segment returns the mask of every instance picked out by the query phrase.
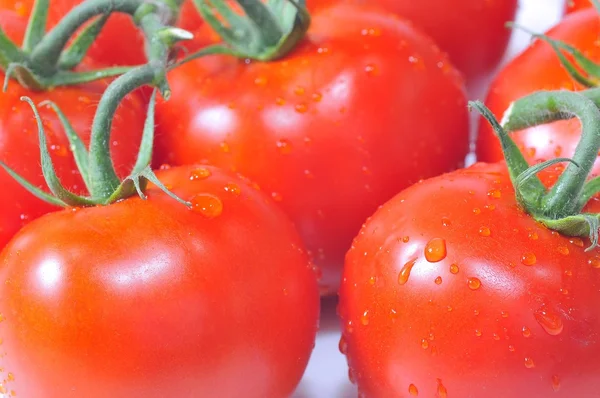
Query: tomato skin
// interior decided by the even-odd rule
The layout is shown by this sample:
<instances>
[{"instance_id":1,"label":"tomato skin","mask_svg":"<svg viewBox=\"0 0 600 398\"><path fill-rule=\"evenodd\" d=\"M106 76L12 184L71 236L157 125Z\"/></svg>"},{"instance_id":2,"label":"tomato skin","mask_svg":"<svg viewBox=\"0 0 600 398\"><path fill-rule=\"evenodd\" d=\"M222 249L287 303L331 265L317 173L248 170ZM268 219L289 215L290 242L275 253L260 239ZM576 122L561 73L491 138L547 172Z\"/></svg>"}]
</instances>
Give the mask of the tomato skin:
<instances>
[{"instance_id":1,"label":"tomato skin","mask_svg":"<svg viewBox=\"0 0 600 398\"><path fill-rule=\"evenodd\" d=\"M413 185L382 206L364 226L347 255L340 295L339 313L344 327L342 346L359 389L367 397L411 396L409 390L412 383L420 396L439 396L474 397L595 397L600 388L600 380L594 376L599 365L600 344L596 338L600 325L600 312L596 304L600 298L600 250L584 251L591 242L564 237L543 227L518 209L505 164L479 164ZM445 241L445 256L430 251L428 262L426 252L435 238ZM600 202L594 200L587 210L596 213L600 208ZM557 176L555 172L546 176L545 183Z\"/></svg>"},{"instance_id":2,"label":"tomato skin","mask_svg":"<svg viewBox=\"0 0 600 398\"><path fill-rule=\"evenodd\" d=\"M322 274L321 283L324 292L334 292L339 284L343 256L364 219L381 203L391 197L400 189L420 179L455 168L463 161L467 148L468 124L464 89L458 74L429 40L395 17L362 7L341 6L315 15L307 39L283 60L267 63L247 63L223 56L210 56L188 64L171 72L168 76L173 95L169 102L157 104L156 164L208 163L237 171L251 179L281 204L296 225ZM363 34L366 25L372 30Z\"/></svg>"},{"instance_id":3,"label":"tomato skin","mask_svg":"<svg viewBox=\"0 0 600 398\"><path fill-rule=\"evenodd\" d=\"M37 126L33 113L28 105L20 100L20 96L29 96L36 105L45 100L53 100L62 110L87 146L89 142L92 121L100 98L106 86L106 82L98 82L77 87L59 88L44 92L32 92L23 88L16 81L10 81L6 92L0 94L0 159L29 181L40 188L47 189L41 170ZM111 152L117 172L122 177L127 176L134 164L143 129L146 107L142 98L134 93L126 98L117 111L111 135ZM48 212L60 209L38 199L21 187L5 170L0 170L0 184L2 188L0 195L0 250L24 224ZM56 114L48 107L41 107L39 111L43 121L49 147L56 171L64 186L81 193L85 192L83 182L69 149L69 142ZM7 10L0 10L0 24L11 38L20 41L24 33L25 19ZM0 78L4 79L4 75L0 73Z\"/></svg>"},{"instance_id":4,"label":"tomato skin","mask_svg":"<svg viewBox=\"0 0 600 398\"><path fill-rule=\"evenodd\" d=\"M570 13L578 11L583 9L592 8L593 6L590 0L567 0L565 4L565 11L566 13Z\"/></svg>"},{"instance_id":5,"label":"tomato skin","mask_svg":"<svg viewBox=\"0 0 600 398\"><path fill-rule=\"evenodd\" d=\"M0 290L1 329L4 353L2 379L15 376L3 386L23 397L105 397L108 390L111 397L164 397L166 391L172 397L284 397L291 393L301 377L313 347L318 322L319 296L315 275L297 233L287 218L269 199L237 177L214 168L204 168L213 174L204 180L196 178L198 167L191 166L158 172L158 178L181 197L193 201L196 195L212 195L222 202L222 214L211 218L187 208L153 187L148 188L148 201L135 197L109 206L83 209L70 209L49 214L29 224L15 237L0 256L1 278L5 282Z\"/></svg>"},{"instance_id":6,"label":"tomato skin","mask_svg":"<svg viewBox=\"0 0 600 398\"><path fill-rule=\"evenodd\" d=\"M471 0L459 0L455 1L441 0L426 0L422 1L406 0L307 0L308 10L319 10L336 3L349 2L360 5L376 5L411 21L420 29L433 38L442 50L448 53L453 64L469 79L475 78L491 72L499 63L507 47L511 33L505 26L506 22L513 21L516 15L518 0L495 0L491 1Z\"/></svg>"},{"instance_id":7,"label":"tomato skin","mask_svg":"<svg viewBox=\"0 0 600 398\"><path fill-rule=\"evenodd\" d=\"M559 89L580 90L584 88L575 82L561 65L557 56L549 44L537 41L500 71L491 85L485 104L500 118L511 103L521 97L539 90L554 90ZM559 157L571 156L581 136L580 123L574 119L539 126L512 133L512 137L521 148L529 161ZM570 15L548 32L549 36L573 45L596 62L600 61L600 47L598 47L597 38L600 33L600 20L594 9ZM476 149L478 160L488 162L499 161L503 158L499 143L488 123L481 119ZM594 173L600 171L600 163L596 162Z\"/></svg>"}]
</instances>

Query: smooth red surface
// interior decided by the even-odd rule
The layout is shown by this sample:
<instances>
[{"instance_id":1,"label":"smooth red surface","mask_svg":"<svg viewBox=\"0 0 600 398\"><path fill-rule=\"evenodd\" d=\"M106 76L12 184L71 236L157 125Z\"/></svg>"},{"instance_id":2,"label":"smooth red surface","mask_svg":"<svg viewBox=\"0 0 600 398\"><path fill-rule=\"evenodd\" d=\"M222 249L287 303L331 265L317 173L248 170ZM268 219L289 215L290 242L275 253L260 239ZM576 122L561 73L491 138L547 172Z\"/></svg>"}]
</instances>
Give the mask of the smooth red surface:
<instances>
[{"instance_id":1,"label":"smooth red surface","mask_svg":"<svg viewBox=\"0 0 600 398\"><path fill-rule=\"evenodd\" d=\"M148 188L148 201L135 197L109 206L83 209L70 209L46 215L25 227L0 255L0 302L2 345L2 387L23 397L68 398L141 397L285 397L290 395L301 378L313 347L318 321L319 297L315 274L296 232L285 215L265 196L235 176L210 167L207 179L205 169L186 167L158 172L159 179L182 198L199 204L198 195L209 195L222 205L221 213L212 215L189 209L153 187Z\"/></svg>"},{"instance_id":2,"label":"smooth red surface","mask_svg":"<svg viewBox=\"0 0 600 398\"><path fill-rule=\"evenodd\" d=\"M589 0L566 0L565 9L565 13L569 13L593 7L592 2Z\"/></svg>"},{"instance_id":3,"label":"smooth red surface","mask_svg":"<svg viewBox=\"0 0 600 398\"><path fill-rule=\"evenodd\" d=\"M92 122L98 103L107 83L102 81L80 87L58 88L45 92L32 92L23 88L16 81L10 81L6 92L0 94L0 159L30 182L39 187L47 189L41 170L37 126L32 110L27 103L20 101L20 96L29 96L36 105L45 100L51 100L60 107L84 142L88 145ZM111 135L111 154L118 173L122 178L129 174L135 161L142 133L146 110L146 106L139 96L134 93L126 98L117 111ZM59 209L38 199L25 190L4 169L0 172L0 249L26 223L48 212ZM49 148L56 171L64 186L81 193L85 192L84 186L69 148L69 142L56 114L49 108L43 107L39 109L43 121ZM25 18L16 16L12 11L0 10L0 24L11 38L20 42L24 31ZM4 80L4 75L0 73L0 77Z\"/></svg>"},{"instance_id":4,"label":"smooth red surface","mask_svg":"<svg viewBox=\"0 0 600 398\"><path fill-rule=\"evenodd\" d=\"M558 89L579 90L584 88L573 80L562 66L550 45L541 41L537 41L506 66L497 76L491 86L485 103L500 119L512 101L539 90L554 90ZM513 133L512 137L522 149L527 159L531 162L542 159L571 156L581 136L581 127L577 118L534 127ZM600 61L600 48L598 40L600 33L600 19L594 9L567 16L562 22L548 32L549 36L574 46L596 62ZM497 161L503 159L499 143L490 126L485 120L481 119L476 150L479 161ZM600 171L600 164L597 162L594 172Z\"/></svg>"},{"instance_id":5,"label":"smooth red surface","mask_svg":"<svg viewBox=\"0 0 600 398\"><path fill-rule=\"evenodd\" d=\"M576 238L570 239L548 230L518 209L505 164L477 164L477 165L416 184L385 204L364 226L347 255L340 295L339 311L344 329L341 349L346 352L352 375L361 393L369 397L407 397L416 395L427 397L523 397L536 398L559 397L596 397L600 388L597 372L600 365L600 342L597 337L600 326L600 248L584 252L591 242ZM593 199L586 211L599 212L600 203ZM439 253L440 239L445 246L445 256ZM549 183L555 173L544 178Z\"/></svg>"},{"instance_id":6,"label":"smooth red surface","mask_svg":"<svg viewBox=\"0 0 600 398\"><path fill-rule=\"evenodd\" d=\"M363 221L379 205L403 188L421 179L455 168L461 164L467 151L468 118L463 84L457 72L429 39L414 31L407 23L388 14L348 5L315 14L308 36L290 55L281 60L267 63L253 62L249 63L226 56L205 57L174 70L168 76L173 95L169 102L157 104L156 163L181 164L205 162L240 172L254 181L280 204L295 223L322 274L321 284L324 292L334 292L339 284L344 254ZM205 32L198 40L206 40L211 32Z\"/></svg>"},{"instance_id":7,"label":"smooth red surface","mask_svg":"<svg viewBox=\"0 0 600 398\"><path fill-rule=\"evenodd\" d=\"M518 0L399 0L307 0L308 10L318 10L331 4L352 2L361 5L377 5L413 22L417 28L431 36L441 49L448 53L453 64L469 79L493 71L500 61L507 47L512 30L505 28L505 23L514 20L518 4Z\"/></svg>"}]
</instances>

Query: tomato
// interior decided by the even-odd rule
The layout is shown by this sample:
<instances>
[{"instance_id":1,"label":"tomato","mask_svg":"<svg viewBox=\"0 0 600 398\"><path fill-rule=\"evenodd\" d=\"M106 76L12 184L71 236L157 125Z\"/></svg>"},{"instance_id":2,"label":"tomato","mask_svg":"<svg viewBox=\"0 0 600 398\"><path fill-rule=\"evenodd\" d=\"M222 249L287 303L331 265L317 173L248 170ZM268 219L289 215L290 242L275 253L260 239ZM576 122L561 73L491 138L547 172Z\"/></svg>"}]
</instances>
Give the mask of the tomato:
<instances>
[{"instance_id":1,"label":"tomato","mask_svg":"<svg viewBox=\"0 0 600 398\"><path fill-rule=\"evenodd\" d=\"M562 65L549 44L538 40L500 71L491 85L485 104L497 115L501 115L514 100L538 90L566 89L579 90L583 88L572 79ZM572 155L580 138L581 130L578 120L569 120L530 128L512 134L513 138L523 150L529 161ZM600 61L600 50L597 39L600 32L600 19L594 10L568 15L562 22L548 32L549 37L563 41L577 48L595 61ZM497 140L489 124L482 120L480 123L476 149L478 160L491 162L502 159L502 153ZM600 171L600 163L596 162L595 171Z\"/></svg>"},{"instance_id":2,"label":"tomato","mask_svg":"<svg viewBox=\"0 0 600 398\"><path fill-rule=\"evenodd\" d=\"M37 126L31 110L28 105L20 101L20 96L29 96L36 104L49 99L58 104L86 144L89 142L90 128L99 100L106 86L106 82L98 82L77 87L59 88L44 92L32 92L23 88L16 81L11 81L6 92L0 94L0 159L36 186L47 188L41 172ZM58 208L38 199L25 190L4 170L0 170L0 184L2 188L0 195L0 250L13 235L27 222ZM135 161L145 118L146 106L139 96L133 94L128 96L120 106L113 124L111 152L118 174L123 177L129 174ZM69 148L69 142L56 114L50 108L42 107L40 111L48 138L48 143L57 173L66 187L81 192L84 186ZM24 32L25 20L6 10L0 10L0 24L14 40L21 41ZM0 73L0 78L4 79L4 75Z\"/></svg>"},{"instance_id":3,"label":"tomato","mask_svg":"<svg viewBox=\"0 0 600 398\"><path fill-rule=\"evenodd\" d=\"M459 75L429 39L413 30L409 24L393 16L364 7L341 6L314 14L308 37L290 54L283 59L269 63L247 62L226 56L211 56L191 62L169 73L168 77L173 95L169 102L157 104L156 164L209 163L237 171L253 180L286 210L300 232L322 274L321 283L324 292L334 292L339 284L344 254L363 221L381 203L409 184L454 168L461 164L467 151L468 125L464 88Z\"/></svg>"},{"instance_id":4,"label":"tomato","mask_svg":"<svg viewBox=\"0 0 600 398\"><path fill-rule=\"evenodd\" d=\"M237 177L212 168L198 168L194 166L157 172L160 180L176 194L194 204L192 211L154 187L147 189L148 201L135 197L107 206L64 210L46 215L25 227L10 243L0 257L1 271L0 308L2 312L3 361L2 376L4 389L25 397L105 397L108 390L111 397L165 397L165 390L172 397L284 397L289 395L301 378L313 347L318 322L319 298L315 275L297 233L286 216L265 196Z\"/></svg>"},{"instance_id":5,"label":"tomato","mask_svg":"<svg viewBox=\"0 0 600 398\"><path fill-rule=\"evenodd\" d=\"M584 9L593 7L591 0L567 0L565 4L565 13L569 13L577 11Z\"/></svg>"},{"instance_id":6,"label":"tomato","mask_svg":"<svg viewBox=\"0 0 600 398\"><path fill-rule=\"evenodd\" d=\"M405 0L350 0L357 4L374 4L412 21L416 26L432 37L441 48L448 53L452 62L468 79L489 73L498 65L507 47L511 31L505 27L506 22L514 20L519 0L494 0L490 1L472 0L427 0L423 1ZM307 0L309 9L317 10L332 4L348 1L346 0Z\"/></svg>"},{"instance_id":7,"label":"tomato","mask_svg":"<svg viewBox=\"0 0 600 398\"><path fill-rule=\"evenodd\" d=\"M590 242L563 236L544 227L520 210L504 163L480 164L416 184L383 205L363 227L347 255L340 295L339 311L344 329L340 349L346 353L351 372L361 393L368 397L412 396L439 397L595 397L600 389L600 380L595 375L600 363L600 313L596 304L600 298L600 249L585 251ZM600 209L600 202L592 200L587 210L597 213ZM543 178L545 183L557 176L554 172Z\"/></svg>"},{"instance_id":8,"label":"tomato","mask_svg":"<svg viewBox=\"0 0 600 398\"><path fill-rule=\"evenodd\" d=\"M202 25L203 21L194 4L193 0L184 0L183 4L181 5L180 14L177 22L177 26L189 31L193 31Z\"/></svg>"}]
</instances>

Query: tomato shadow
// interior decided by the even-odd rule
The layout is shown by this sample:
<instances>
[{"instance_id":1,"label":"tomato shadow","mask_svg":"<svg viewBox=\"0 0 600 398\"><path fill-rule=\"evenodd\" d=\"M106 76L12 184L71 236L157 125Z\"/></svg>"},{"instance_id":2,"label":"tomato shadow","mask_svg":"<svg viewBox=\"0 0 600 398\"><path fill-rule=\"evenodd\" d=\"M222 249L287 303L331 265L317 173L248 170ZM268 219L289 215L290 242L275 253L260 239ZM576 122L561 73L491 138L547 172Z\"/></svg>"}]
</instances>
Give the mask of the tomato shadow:
<instances>
[{"instance_id":1,"label":"tomato shadow","mask_svg":"<svg viewBox=\"0 0 600 398\"><path fill-rule=\"evenodd\" d=\"M321 299L320 330L321 331L340 331L340 320L337 314L337 309L338 299L337 295L333 296L327 297Z\"/></svg>"}]
</instances>

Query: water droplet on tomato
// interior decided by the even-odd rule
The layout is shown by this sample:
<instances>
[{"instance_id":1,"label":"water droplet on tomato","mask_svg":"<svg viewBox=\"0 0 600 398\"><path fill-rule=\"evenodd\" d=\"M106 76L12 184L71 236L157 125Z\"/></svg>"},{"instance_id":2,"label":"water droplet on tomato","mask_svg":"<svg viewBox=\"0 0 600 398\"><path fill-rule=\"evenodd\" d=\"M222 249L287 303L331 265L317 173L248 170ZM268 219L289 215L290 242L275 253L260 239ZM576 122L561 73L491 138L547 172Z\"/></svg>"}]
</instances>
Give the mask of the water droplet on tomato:
<instances>
[{"instance_id":1,"label":"water droplet on tomato","mask_svg":"<svg viewBox=\"0 0 600 398\"><path fill-rule=\"evenodd\" d=\"M4 315L5 314L0 313L0 323L4 322L6 319Z\"/></svg>"},{"instance_id":2,"label":"water droplet on tomato","mask_svg":"<svg viewBox=\"0 0 600 398\"><path fill-rule=\"evenodd\" d=\"M491 235L491 231L488 227L482 226L479 230L479 235L483 237L488 237Z\"/></svg>"},{"instance_id":3,"label":"water droplet on tomato","mask_svg":"<svg viewBox=\"0 0 600 398\"><path fill-rule=\"evenodd\" d=\"M552 387L555 392L557 392L560 388L560 380L559 376L555 375L553 375L552 378Z\"/></svg>"},{"instance_id":4,"label":"water droplet on tomato","mask_svg":"<svg viewBox=\"0 0 600 398\"><path fill-rule=\"evenodd\" d=\"M578 238L579 237L574 237L569 240L569 242L578 247L583 247L584 244L583 243L582 239Z\"/></svg>"},{"instance_id":5,"label":"water droplet on tomato","mask_svg":"<svg viewBox=\"0 0 600 398\"><path fill-rule=\"evenodd\" d=\"M356 383L354 372L352 368L349 368L348 371L348 377L349 381L353 384L357 384Z\"/></svg>"},{"instance_id":6,"label":"water droplet on tomato","mask_svg":"<svg viewBox=\"0 0 600 398\"><path fill-rule=\"evenodd\" d=\"M378 69L376 65L372 64L367 64L365 67L365 72L366 72L368 76L373 76L377 75Z\"/></svg>"},{"instance_id":7,"label":"water droplet on tomato","mask_svg":"<svg viewBox=\"0 0 600 398\"><path fill-rule=\"evenodd\" d=\"M423 349L427 349L429 347L429 343L427 339L425 339L425 338L421 340L421 346Z\"/></svg>"},{"instance_id":8,"label":"water droplet on tomato","mask_svg":"<svg viewBox=\"0 0 600 398\"><path fill-rule=\"evenodd\" d=\"M478 278L474 277L470 277L472 278L468 278L467 282L468 286L471 290L476 290L480 288L481 286L481 282Z\"/></svg>"},{"instance_id":9,"label":"water droplet on tomato","mask_svg":"<svg viewBox=\"0 0 600 398\"><path fill-rule=\"evenodd\" d=\"M436 283L434 284L441 285L442 283L442 278L443 277L439 276L437 277L436 277L434 282Z\"/></svg>"},{"instance_id":10,"label":"water droplet on tomato","mask_svg":"<svg viewBox=\"0 0 600 398\"><path fill-rule=\"evenodd\" d=\"M285 105L286 102L285 99L281 98L282 97L277 97L275 100L275 104L279 106L281 106Z\"/></svg>"},{"instance_id":11,"label":"water droplet on tomato","mask_svg":"<svg viewBox=\"0 0 600 398\"><path fill-rule=\"evenodd\" d=\"M536 232L532 231L531 230L528 234L528 238L532 240L537 240L539 236L538 235Z\"/></svg>"},{"instance_id":12,"label":"water droplet on tomato","mask_svg":"<svg viewBox=\"0 0 600 398\"><path fill-rule=\"evenodd\" d=\"M450 267L450 273L455 274L457 274L459 271L459 266L456 264L451 264Z\"/></svg>"},{"instance_id":13,"label":"water droplet on tomato","mask_svg":"<svg viewBox=\"0 0 600 398\"><path fill-rule=\"evenodd\" d=\"M482 331L479 329L475 329L474 334L476 335L474 336L481 337L482 335Z\"/></svg>"},{"instance_id":14,"label":"water droplet on tomato","mask_svg":"<svg viewBox=\"0 0 600 398\"><path fill-rule=\"evenodd\" d=\"M437 379L438 386L437 387L437 397L440 398L447 398L448 393L446 388L442 383L441 379Z\"/></svg>"},{"instance_id":15,"label":"water droplet on tomato","mask_svg":"<svg viewBox=\"0 0 600 398\"><path fill-rule=\"evenodd\" d=\"M213 218L217 217L222 214L223 208L223 204L221 200L217 197L210 194L205 193L203 194L199 194L193 197L191 201L192 207L192 211L199 213L208 218Z\"/></svg>"},{"instance_id":16,"label":"water droplet on tomato","mask_svg":"<svg viewBox=\"0 0 600 398\"><path fill-rule=\"evenodd\" d=\"M369 318L368 320L369 312L368 310L365 310L360 319L360 321L363 326L367 326L369 323Z\"/></svg>"},{"instance_id":17,"label":"water droplet on tomato","mask_svg":"<svg viewBox=\"0 0 600 398\"><path fill-rule=\"evenodd\" d=\"M7 381L10 381L11 382L15 380L14 374L10 372L7 375Z\"/></svg>"},{"instance_id":18,"label":"water droplet on tomato","mask_svg":"<svg viewBox=\"0 0 600 398\"><path fill-rule=\"evenodd\" d=\"M297 86L294 90L294 94L299 96L304 95L306 90L305 89L303 86Z\"/></svg>"},{"instance_id":19,"label":"water droplet on tomato","mask_svg":"<svg viewBox=\"0 0 600 398\"><path fill-rule=\"evenodd\" d=\"M588 264L593 268L600 268L600 258L596 256L594 257L593 257L588 260Z\"/></svg>"},{"instance_id":20,"label":"water droplet on tomato","mask_svg":"<svg viewBox=\"0 0 600 398\"><path fill-rule=\"evenodd\" d=\"M499 341L500 340L500 336L496 333L493 333L493 338L495 341Z\"/></svg>"},{"instance_id":21,"label":"water droplet on tomato","mask_svg":"<svg viewBox=\"0 0 600 398\"><path fill-rule=\"evenodd\" d=\"M255 85L263 87L264 86L268 83L268 79L264 76L259 76L254 79L254 83Z\"/></svg>"},{"instance_id":22,"label":"water droplet on tomato","mask_svg":"<svg viewBox=\"0 0 600 398\"><path fill-rule=\"evenodd\" d=\"M453 310L453 307L449 305L447 307L447 311L450 312Z\"/></svg>"},{"instance_id":23,"label":"water droplet on tomato","mask_svg":"<svg viewBox=\"0 0 600 398\"><path fill-rule=\"evenodd\" d=\"M234 194L232 195L238 196L241 194L241 190L239 186L234 183L229 183L225 185L224 190L229 193Z\"/></svg>"},{"instance_id":24,"label":"water droplet on tomato","mask_svg":"<svg viewBox=\"0 0 600 398\"><path fill-rule=\"evenodd\" d=\"M280 194L276 192L272 192L271 195L272 199L276 202L280 202L284 199L283 198Z\"/></svg>"},{"instance_id":25,"label":"water droplet on tomato","mask_svg":"<svg viewBox=\"0 0 600 398\"><path fill-rule=\"evenodd\" d=\"M225 153L229 153L230 151L230 147L228 143L224 142L222 142L221 144L220 142L220 147L221 151Z\"/></svg>"},{"instance_id":26,"label":"water droplet on tomato","mask_svg":"<svg viewBox=\"0 0 600 398\"><path fill-rule=\"evenodd\" d=\"M347 343L345 337L342 335L339 341L338 347L341 354L346 355L347 353Z\"/></svg>"},{"instance_id":27,"label":"water droplet on tomato","mask_svg":"<svg viewBox=\"0 0 600 398\"><path fill-rule=\"evenodd\" d=\"M314 102L320 102L322 99L322 94L318 92L312 94L311 98L313 101Z\"/></svg>"},{"instance_id":28,"label":"water droplet on tomato","mask_svg":"<svg viewBox=\"0 0 600 398\"><path fill-rule=\"evenodd\" d=\"M531 335L531 330L527 327L523 327L522 330L522 335L527 338L529 338Z\"/></svg>"},{"instance_id":29,"label":"water droplet on tomato","mask_svg":"<svg viewBox=\"0 0 600 398\"><path fill-rule=\"evenodd\" d=\"M276 145L280 153L285 155L288 154L292 151L292 145L289 140L285 139L281 139L276 142Z\"/></svg>"},{"instance_id":30,"label":"water droplet on tomato","mask_svg":"<svg viewBox=\"0 0 600 398\"><path fill-rule=\"evenodd\" d=\"M481 213L481 209L479 208L475 208L474 207L473 212L475 215L479 215Z\"/></svg>"},{"instance_id":31,"label":"water droplet on tomato","mask_svg":"<svg viewBox=\"0 0 600 398\"><path fill-rule=\"evenodd\" d=\"M308 106L304 103L300 103L295 105L295 111L302 114L307 112L308 110Z\"/></svg>"},{"instance_id":32,"label":"water droplet on tomato","mask_svg":"<svg viewBox=\"0 0 600 398\"><path fill-rule=\"evenodd\" d=\"M202 180L208 178L212 174L210 170L206 168L201 167L194 170L190 173L190 175L189 179L193 181L194 180Z\"/></svg>"},{"instance_id":33,"label":"water droplet on tomato","mask_svg":"<svg viewBox=\"0 0 600 398\"><path fill-rule=\"evenodd\" d=\"M402 240L404 243L408 243L410 239L409 236L404 236L402 239Z\"/></svg>"},{"instance_id":34,"label":"water droplet on tomato","mask_svg":"<svg viewBox=\"0 0 600 398\"><path fill-rule=\"evenodd\" d=\"M162 164L161 166L160 164L159 170L168 170L172 167L168 164Z\"/></svg>"},{"instance_id":35,"label":"water droplet on tomato","mask_svg":"<svg viewBox=\"0 0 600 398\"><path fill-rule=\"evenodd\" d=\"M508 349L510 352L514 352L515 350L515 349L514 345L510 345L509 344Z\"/></svg>"},{"instance_id":36,"label":"water droplet on tomato","mask_svg":"<svg viewBox=\"0 0 600 398\"><path fill-rule=\"evenodd\" d=\"M501 311L501 317L506 318L508 318L509 314L507 311Z\"/></svg>"},{"instance_id":37,"label":"water droplet on tomato","mask_svg":"<svg viewBox=\"0 0 600 398\"><path fill-rule=\"evenodd\" d=\"M487 194L488 196L492 198L497 199L501 198L501 191L497 189L493 189L495 190L490 190Z\"/></svg>"},{"instance_id":38,"label":"water droplet on tomato","mask_svg":"<svg viewBox=\"0 0 600 398\"><path fill-rule=\"evenodd\" d=\"M550 309L545 306L543 306L534 312L534 316L536 320L548 334L555 336L560 334L563 330L563 322L561 317Z\"/></svg>"},{"instance_id":39,"label":"water droplet on tomato","mask_svg":"<svg viewBox=\"0 0 600 398\"><path fill-rule=\"evenodd\" d=\"M535 264L537 260L537 259L534 253L526 253L522 255L521 260L522 264L526 265L527 266L531 266Z\"/></svg>"},{"instance_id":40,"label":"water droplet on tomato","mask_svg":"<svg viewBox=\"0 0 600 398\"><path fill-rule=\"evenodd\" d=\"M404 265L400 271L398 278L398 282L400 285L404 285L408 280L410 276L410 273L417 260L416 258L409 261L405 264Z\"/></svg>"},{"instance_id":41,"label":"water droplet on tomato","mask_svg":"<svg viewBox=\"0 0 600 398\"><path fill-rule=\"evenodd\" d=\"M442 225L446 227L447 227L451 225L451 221L450 219L446 217L442 217Z\"/></svg>"},{"instance_id":42,"label":"water droplet on tomato","mask_svg":"<svg viewBox=\"0 0 600 398\"><path fill-rule=\"evenodd\" d=\"M568 255L570 253L568 247L564 246L558 246L557 250L560 254L564 255Z\"/></svg>"},{"instance_id":43,"label":"water droplet on tomato","mask_svg":"<svg viewBox=\"0 0 600 398\"><path fill-rule=\"evenodd\" d=\"M525 357L524 359L524 363L526 368L530 369L535 367L535 364L532 358L530 357Z\"/></svg>"},{"instance_id":44,"label":"water droplet on tomato","mask_svg":"<svg viewBox=\"0 0 600 398\"><path fill-rule=\"evenodd\" d=\"M413 384L410 384L408 390L409 394L413 396L418 396L418 391L417 387Z\"/></svg>"},{"instance_id":45,"label":"water droplet on tomato","mask_svg":"<svg viewBox=\"0 0 600 398\"><path fill-rule=\"evenodd\" d=\"M480 311L476 309L473 311L473 312L475 316L478 316L480 313Z\"/></svg>"},{"instance_id":46,"label":"water droplet on tomato","mask_svg":"<svg viewBox=\"0 0 600 398\"><path fill-rule=\"evenodd\" d=\"M444 239L440 238L432 238L426 245L424 250L425 258L430 262L438 262L442 260L446 257L447 253L446 248L446 243Z\"/></svg>"}]
</instances>

